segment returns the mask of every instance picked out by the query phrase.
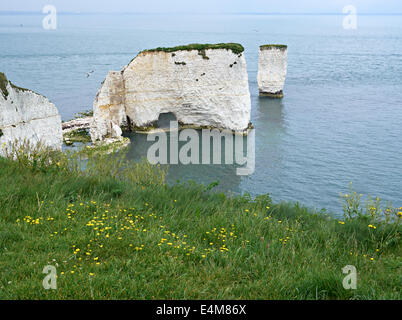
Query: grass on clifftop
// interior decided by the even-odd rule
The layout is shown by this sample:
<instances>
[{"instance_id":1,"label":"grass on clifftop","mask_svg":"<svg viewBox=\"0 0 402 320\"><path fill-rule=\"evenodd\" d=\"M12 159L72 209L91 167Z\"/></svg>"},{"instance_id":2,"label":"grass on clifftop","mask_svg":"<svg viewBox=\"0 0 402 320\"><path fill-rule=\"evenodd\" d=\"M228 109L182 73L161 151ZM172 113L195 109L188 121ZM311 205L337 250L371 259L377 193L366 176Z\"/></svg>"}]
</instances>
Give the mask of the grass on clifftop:
<instances>
[{"instance_id":1,"label":"grass on clifftop","mask_svg":"<svg viewBox=\"0 0 402 320\"><path fill-rule=\"evenodd\" d=\"M231 50L233 53L238 54L244 52L244 48L242 45L235 43L221 43L217 44L192 44L173 47L159 47L154 49L150 49L142 51L143 52L156 52L160 51L165 52L170 52L168 53L179 51L189 51L194 50L203 51L211 49L222 49Z\"/></svg>"},{"instance_id":2,"label":"grass on clifftop","mask_svg":"<svg viewBox=\"0 0 402 320\"><path fill-rule=\"evenodd\" d=\"M15 85L7 79L6 75L4 73L0 72L0 89L4 98L7 99L9 93L7 89L7 84L9 83L11 87L17 90L25 92L25 91L29 91L33 92L34 91L25 88L19 87Z\"/></svg>"},{"instance_id":3,"label":"grass on clifftop","mask_svg":"<svg viewBox=\"0 0 402 320\"><path fill-rule=\"evenodd\" d=\"M269 196L263 195L254 199L246 195L232 198L212 191L212 187L189 183L167 186L163 183L165 171L144 162L137 164L126 162L123 154L101 155L87 155L89 161L85 167L80 166L80 157L77 153L66 156L50 153L37 155L33 160L21 155L16 162L0 158L0 299L401 299L401 275L400 218L394 210L390 221L378 220L375 215L360 213L354 194L347 195L350 216L341 221L307 209L297 204L272 202ZM357 290L344 290L342 283L343 277L342 268L347 265L354 265L358 272ZM57 290L45 290L41 284L45 276L42 272L46 265L55 265L57 272Z\"/></svg>"},{"instance_id":4,"label":"grass on clifftop","mask_svg":"<svg viewBox=\"0 0 402 320\"><path fill-rule=\"evenodd\" d=\"M265 45L261 45L260 48L262 50L267 50L275 48L278 49L283 50L287 49L287 45L277 44L267 44Z\"/></svg>"},{"instance_id":5,"label":"grass on clifftop","mask_svg":"<svg viewBox=\"0 0 402 320\"><path fill-rule=\"evenodd\" d=\"M8 81L4 73L0 72L0 89L4 98L7 98L8 94L7 87Z\"/></svg>"}]
</instances>

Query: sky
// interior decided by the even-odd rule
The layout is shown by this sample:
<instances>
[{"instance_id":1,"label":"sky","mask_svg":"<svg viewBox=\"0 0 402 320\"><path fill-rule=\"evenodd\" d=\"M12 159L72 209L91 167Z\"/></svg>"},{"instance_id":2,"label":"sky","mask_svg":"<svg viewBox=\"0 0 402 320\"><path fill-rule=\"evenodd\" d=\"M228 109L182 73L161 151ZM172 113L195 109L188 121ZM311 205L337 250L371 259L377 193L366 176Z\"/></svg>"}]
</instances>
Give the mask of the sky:
<instances>
[{"instance_id":1,"label":"sky","mask_svg":"<svg viewBox=\"0 0 402 320\"><path fill-rule=\"evenodd\" d=\"M354 5L359 13L402 13L402 0L146 0L148 1L140 0L1 0L0 5L0 11L33 11L40 12L45 5L50 4L54 5L59 12L93 12L116 13L216 13L341 13L344 6L349 5Z\"/></svg>"}]
</instances>

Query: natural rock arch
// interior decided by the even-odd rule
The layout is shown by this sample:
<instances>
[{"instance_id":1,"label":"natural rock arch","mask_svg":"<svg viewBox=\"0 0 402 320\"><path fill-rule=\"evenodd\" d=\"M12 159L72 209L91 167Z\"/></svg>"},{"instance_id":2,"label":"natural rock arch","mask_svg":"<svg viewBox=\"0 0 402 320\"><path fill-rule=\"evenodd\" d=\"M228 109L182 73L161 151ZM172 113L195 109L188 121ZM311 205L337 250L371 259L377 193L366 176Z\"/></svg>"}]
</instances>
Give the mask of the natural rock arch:
<instances>
[{"instance_id":1,"label":"natural rock arch","mask_svg":"<svg viewBox=\"0 0 402 320\"><path fill-rule=\"evenodd\" d=\"M174 113L170 112L166 112L168 113L160 113L158 119L156 123L156 127L162 129L164 129L169 128L171 120L172 121L177 121L177 117Z\"/></svg>"},{"instance_id":2,"label":"natural rock arch","mask_svg":"<svg viewBox=\"0 0 402 320\"><path fill-rule=\"evenodd\" d=\"M227 129L238 131L246 130L250 123L251 104L246 63L243 53L244 48L238 44L197 45L168 48L159 48L141 52L120 72L110 71L98 93L94 102L94 118L91 127L91 136L93 141L102 140L109 138L118 138L122 135L120 127L128 127L133 129L146 128L153 125L162 113L174 113L180 124L201 127L209 127Z\"/></svg>"}]
</instances>

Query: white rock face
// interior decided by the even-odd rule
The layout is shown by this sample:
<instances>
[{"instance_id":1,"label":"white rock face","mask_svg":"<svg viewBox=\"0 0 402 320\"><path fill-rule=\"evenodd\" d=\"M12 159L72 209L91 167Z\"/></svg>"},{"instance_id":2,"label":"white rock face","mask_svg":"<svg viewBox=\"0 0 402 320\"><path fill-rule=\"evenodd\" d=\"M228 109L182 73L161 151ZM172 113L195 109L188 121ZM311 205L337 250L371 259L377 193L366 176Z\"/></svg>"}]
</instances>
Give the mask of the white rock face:
<instances>
[{"instance_id":1,"label":"white rock face","mask_svg":"<svg viewBox=\"0 0 402 320\"><path fill-rule=\"evenodd\" d=\"M91 137L93 142L102 141L106 138L117 138L121 137L122 133L120 126L126 123L127 118L124 105L125 97L125 90L122 72L110 71L97 94L94 102L93 113L93 118L90 130Z\"/></svg>"},{"instance_id":2,"label":"white rock face","mask_svg":"<svg viewBox=\"0 0 402 320\"><path fill-rule=\"evenodd\" d=\"M120 72L110 72L98 93L94 103L94 118L91 128L92 141L102 140L106 137L119 137L121 133L120 126L127 125L134 127L146 127L154 124L162 113L173 113L181 124L192 125L199 127L205 126L240 131L248 128L250 121L251 104L246 63L243 53L235 53L231 50L225 49L208 49L203 52L196 50L181 50L173 52L157 51L148 51L142 52L127 66Z\"/></svg>"},{"instance_id":3,"label":"white rock face","mask_svg":"<svg viewBox=\"0 0 402 320\"><path fill-rule=\"evenodd\" d=\"M287 71L287 47L282 45L266 45L260 47L259 56L258 79L258 83L260 95L275 98L283 98L283 92Z\"/></svg>"},{"instance_id":4,"label":"white rock face","mask_svg":"<svg viewBox=\"0 0 402 320\"><path fill-rule=\"evenodd\" d=\"M16 140L28 140L34 144L40 141L45 145L55 149L61 149L62 143L62 135L61 118L55 105L46 98L29 90L17 88L10 82L6 80L4 75L0 74L3 78L2 86L3 90L0 90L0 156L5 154L3 148Z\"/></svg>"}]
</instances>

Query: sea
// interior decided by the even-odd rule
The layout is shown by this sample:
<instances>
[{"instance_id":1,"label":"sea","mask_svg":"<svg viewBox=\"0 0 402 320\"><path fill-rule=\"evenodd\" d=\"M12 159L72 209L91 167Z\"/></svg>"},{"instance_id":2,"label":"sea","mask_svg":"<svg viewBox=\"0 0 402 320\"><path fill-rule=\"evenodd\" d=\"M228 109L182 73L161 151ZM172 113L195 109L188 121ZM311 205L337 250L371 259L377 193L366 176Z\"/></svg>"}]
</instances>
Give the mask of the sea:
<instances>
[{"instance_id":1,"label":"sea","mask_svg":"<svg viewBox=\"0 0 402 320\"><path fill-rule=\"evenodd\" d=\"M205 184L220 181L216 189L231 194L270 194L275 201L292 201L319 210L323 208L336 217L342 215L340 192L347 193L350 185L360 194L380 197L385 205L388 200L395 206L402 206L402 15L357 15L356 29L344 28L345 15L222 14L58 14L56 30L43 29L42 22L45 14L11 14L1 13L0 18L0 70L16 85L31 89L48 97L58 108L63 120L69 120L77 113L91 109L96 93L109 70L121 70L141 49L197 43L237 42L244 46L248 70L252 107L251 120L255 129L255 172L248 176L237 176L234 165L169 165L168 184L192 180ZM283 99L259 98L257 79L259 44L288 44L288 70ZM127 156L137 161L146 156L150 144L144 135L132 133L128 135L132 141Z\"/></svg>"}]
</instances>

